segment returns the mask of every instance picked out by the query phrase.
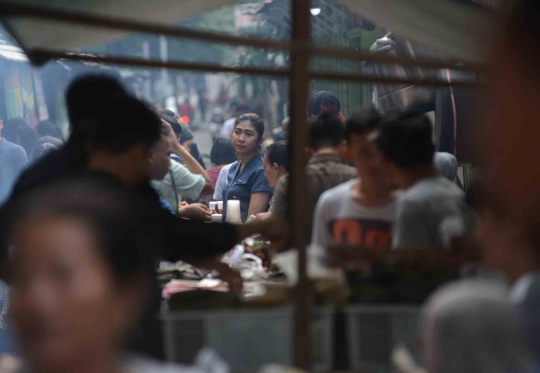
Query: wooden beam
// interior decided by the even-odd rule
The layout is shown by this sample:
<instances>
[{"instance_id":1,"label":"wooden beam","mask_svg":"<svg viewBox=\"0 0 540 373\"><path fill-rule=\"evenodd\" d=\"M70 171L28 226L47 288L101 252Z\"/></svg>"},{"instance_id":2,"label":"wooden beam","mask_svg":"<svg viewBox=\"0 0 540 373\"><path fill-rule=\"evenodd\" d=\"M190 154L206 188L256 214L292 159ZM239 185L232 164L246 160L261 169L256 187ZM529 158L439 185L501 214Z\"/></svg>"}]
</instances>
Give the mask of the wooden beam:
<instances>
[{"instance_id":1,"label":"wooden beam","mask_svg":"<svg viewBox=\"0 0 540 373\"><path fill-rule=\"evenodd\" d=\"M256 68L236 66L225 66L214 64L203 64L199 63L151 60L140 58L106 56L76 53L42 49L35 49L28 52L28 55L34 63L43 64L49 60L57 59L73 61L80 61L109 64L124 66L135 66L153 68L165 68L175 70L184 70L221 73L248 74L289 78L291 69ZM451 85L448 82L417 79L409 79L386 77L379 77L357 73L353 74L335 72L311 71L305 71L309 75L309 79L332 80L341 80L350 82L384 84L429 86L434 87L447 87ZM475 89L486 88L488 84L481 84L474 82L452 82L451 87L457 87Z\"/></svg>"},{"instance_id":2,"label":"wooden beam","mask_svg":"<svg viewBox=\"0 0 540 373\"><path fill-rule=\"evenodd\" d=\"M307 228L306 219L311 218L304 213L308 210L307 184L305 168L306 162L307 132L307 111L310 81L309 70L310 53L308 48L301 48L291 50L291 63L289 108L290 120L289 164L292 171L289 175L288 191L289 225L293 233L293 246L298 252L298 281L296 289L295 310L296 364L301 369L309 372L311 359L311 326L312 304L312 290L307 274ZM295 45L309 45L311 36L311 17L310 10L311 0L292 0L292 40Z\"/></svg>"},{"instance_id":3,"label":"wooden beam","mask_svg":"<svg viewBox=\"0 0 540 373\"><path fill-rule=\"evenodd\" d=\"M331 47L319 47L306 43L294 41L277 41L260 38L248 38L209 31L197 30L174 26L166 26L144 22L82 12L76 12L45 7L1 1L0 6L0 14L4 17L31 17L39 19L52 20L64 23L77 24L136 32L142 32L180 38L186 38L209 42L216 42L253 47L285 51L300 50L311 53L312 55L377 63L412 65L426 68L441 69L449 68L450 69L477 72L486 71L486 66L468 63L464 64L448 60L438 60L425 58L399 57L392 57L381 55L372 55L366 51L362 51Z\"/></svg>"},{"instance_id":4,"label":"wooden beam","mask_svg":"<svg viewBox=\"0 0 540 373\"><path fill-rule=\"evenodd\" d=\"M407 85L428 86L436 88L448 87L478 89L483 87L487 88L488 84L484 83L480 83L473 81L454 82L450 83L443 81L420 79L410 79L394 77L387 77L368 75L360 73L347 73L319 71L311 71L310 73L311 79L342 81L361 83L388 84L397 85Z\"/></svg>"},{"instance_id":5,"label":"wooden beam","mask_svg":"<svg viewBox=\"0 0 540 373\"><path fill-rule=\"evenodd\" d=\"M80 61L109 64L124 66L136 66L152 68L166 68L176 70L185 70L205 72L231 73L240 74L248 74L268 76L281 77L285 78L289 77L289 69L252 68L237 66L225 66L214 64L207 64L173 61L167 61L149 60L141 58L119 57L115 57L55 51L49 50L36 49L28 52L30 58L37 63L42 64L52 59L57 59L73 61Z\"/></svg>"}]
</instances>

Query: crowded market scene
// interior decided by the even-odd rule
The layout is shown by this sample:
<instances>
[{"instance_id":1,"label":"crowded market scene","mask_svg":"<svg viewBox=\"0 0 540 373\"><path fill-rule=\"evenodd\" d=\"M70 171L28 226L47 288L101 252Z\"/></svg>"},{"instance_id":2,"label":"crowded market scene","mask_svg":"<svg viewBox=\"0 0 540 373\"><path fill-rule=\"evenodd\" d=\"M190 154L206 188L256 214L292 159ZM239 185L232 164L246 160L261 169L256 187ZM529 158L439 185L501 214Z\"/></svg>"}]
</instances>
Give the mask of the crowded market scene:
<instances>
[{"instance_id":1,"label":"crowded market scene","mask_svg":"<svg viewBox=\"0 0 540 373\"><path fill-rule=\"evenodd\" d=\"M540 204L540 172L535 171L540 98L536 68L540 63L540 2L533 0L133 0L86 1L0 0L0 373L292 373L317 372L400 373L540 373Z\"/></svg>"}]
</instances>

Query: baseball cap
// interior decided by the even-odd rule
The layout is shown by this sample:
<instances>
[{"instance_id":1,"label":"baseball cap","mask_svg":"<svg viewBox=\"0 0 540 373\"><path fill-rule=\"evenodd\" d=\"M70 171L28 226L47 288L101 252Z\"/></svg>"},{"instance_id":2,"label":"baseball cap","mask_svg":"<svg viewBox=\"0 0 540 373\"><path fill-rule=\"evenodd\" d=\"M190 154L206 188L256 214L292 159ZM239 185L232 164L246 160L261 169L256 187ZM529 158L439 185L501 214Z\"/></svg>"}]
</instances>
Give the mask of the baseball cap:
<instances>
[{"instance_id":1,"label":"baseball cap","mask_svg":"<svg viewBox=\"0 0 540 373\"><path fill-rule=\"evenodd\" d=\"M339 115L341 106L339 99L335 95L330 92L325 91L321 91L314 94L311 98L311 102L309 108L310 115L317 116L324 113L328 113L336 115Z\"/></svg>"}]
</instances>

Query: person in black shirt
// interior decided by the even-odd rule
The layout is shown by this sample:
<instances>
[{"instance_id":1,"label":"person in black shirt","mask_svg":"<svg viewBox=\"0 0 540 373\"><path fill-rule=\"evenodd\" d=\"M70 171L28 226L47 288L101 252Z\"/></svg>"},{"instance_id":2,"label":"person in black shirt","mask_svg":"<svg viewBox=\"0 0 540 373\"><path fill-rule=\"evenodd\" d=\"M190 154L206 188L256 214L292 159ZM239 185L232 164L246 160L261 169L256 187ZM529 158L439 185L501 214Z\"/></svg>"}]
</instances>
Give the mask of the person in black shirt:
<instances>
[{"instance_id":1,"label":"person in black shirt","mask_svg":"<svg viewBox=\"0 0 540 373\"><path fill-rule=\"evenodd\" d=\"M159 128L161 122L158 116L143 104L131 98L119 82L110 76L100 75L87 75L76 80L68 89L66 97L68 112L72 127L69 141L60 150L51 152L23 173L16 184L9 200L0 211L0 234L1 254L6 255L7 242L2 228L9 219L10 205L27 192L65 176L88 169L88 149L112 149L118 156L122 155L122 150L128 149L128 144L139 143L137 152L139 156L159 135ZM166 218L167 236L169 244L168 251L163 257L170 260L176 260L190 258L208 258L228 250L245 237L260 233L277 242L287 230L281 224L256 224L240 226L208 224L173 218ZM148 180L143 176L136 184L127 185L140 195L158 204L159 194L148 184ZM129 160L124 168L119 167L116 174L108 172L121 180L130 172L129 163L133 166L138 162L128 156L121 160ZM140 167L145 169L148 156L147 149L144 160ZM147 131L144 136L136 131Z\"/></svg>"},{"instance_id":2,"label":"person in black shirt","mask_svg":"<svg viewBox=\"0 0 540 373\"><path fill-rule=\"evenodd\" d=\"M149 148L159 138L162 124L159 116L141 102L129 96L120 89L108 89L104 93L111 93L106 100L99 99L100 104L89 111L87 106L79 107L81 111L71 112L73 121L72 136L64 148L47 155L21 177L9 201L0 212L0 243L4 260L9 246L6 228L12 219L13 208L19 200L32 191L68 177L78 176L105 178L116 184L126 192L136 194L144 208L148 232L160 245L161 251L152 255L157 259L173 261L184 260L197 265L200 260L215 260L216 256L229 250L242 239L254 234L260 233L275 241L281 237L286 230L281 224L252 224L240 226L225 224L207 224L202 222L184 220L159 207L159 194L150 186L146 176ZM138 334L143 337L136 344L135 349L159 358L163 357L160 342L160 329L153 314L149 314L148 319L140 326L145 330ZM82 82L77 82L81 94L85 92L84 87L89 85L95 89L101 85L99 79L105 79L110 88L114 88L109 78L95 77ZM73 85L67 95L73 93Z\"/></svg>"}]
</instances>

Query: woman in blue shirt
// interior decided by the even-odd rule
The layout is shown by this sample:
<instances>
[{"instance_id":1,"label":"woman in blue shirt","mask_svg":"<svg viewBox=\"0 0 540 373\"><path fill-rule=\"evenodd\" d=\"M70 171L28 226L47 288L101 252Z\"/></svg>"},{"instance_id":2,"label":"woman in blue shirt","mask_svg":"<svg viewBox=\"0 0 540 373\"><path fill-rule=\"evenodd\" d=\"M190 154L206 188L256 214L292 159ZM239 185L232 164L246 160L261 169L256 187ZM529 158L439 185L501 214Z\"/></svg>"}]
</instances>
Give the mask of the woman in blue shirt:
<instances>
[{"instance_id":1,"label":"woman in blue shirt","mask_svg":"<svg viewBox=\"0 0 540 373\"><path fill-rule=\"evenodd\" d=\"M259 151L261 145L263 141L264 123L258 115L254 114L244 114L236 120L232 136L232 142L235 149L238 161L233 164L230 169L227 181L227 185L223 191L224 210L223 217L225 220L227 215L226 206L228 200L240 200L241 214L242 221L246 221L249 216L258 214L267 211L270 198L273 192L264 175L264 167L262 157Z\"/></svg>"}]
</instances>

